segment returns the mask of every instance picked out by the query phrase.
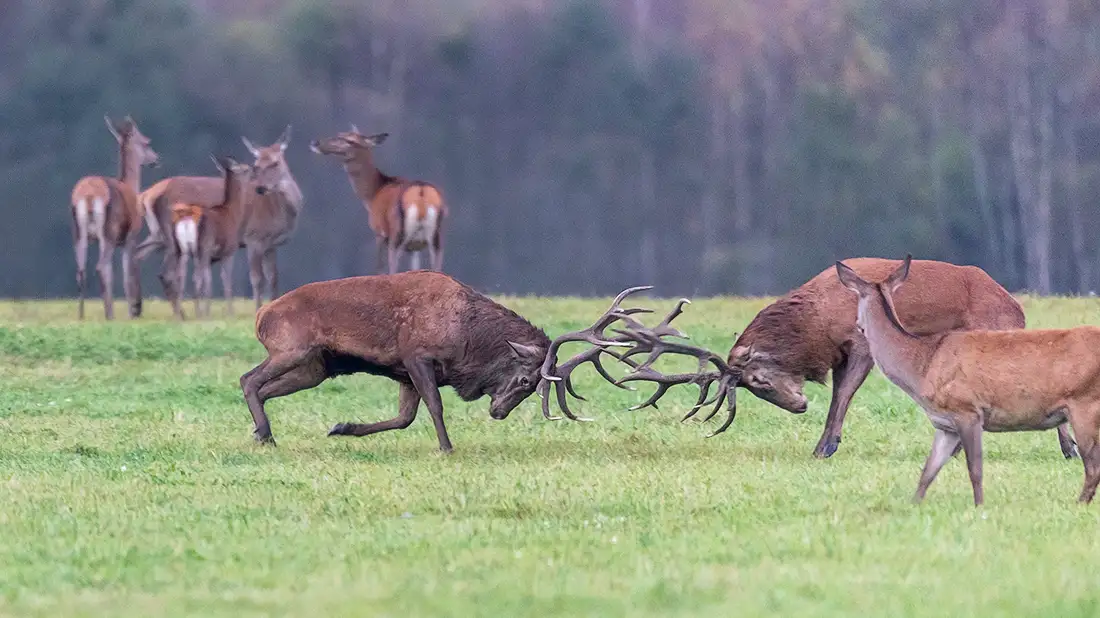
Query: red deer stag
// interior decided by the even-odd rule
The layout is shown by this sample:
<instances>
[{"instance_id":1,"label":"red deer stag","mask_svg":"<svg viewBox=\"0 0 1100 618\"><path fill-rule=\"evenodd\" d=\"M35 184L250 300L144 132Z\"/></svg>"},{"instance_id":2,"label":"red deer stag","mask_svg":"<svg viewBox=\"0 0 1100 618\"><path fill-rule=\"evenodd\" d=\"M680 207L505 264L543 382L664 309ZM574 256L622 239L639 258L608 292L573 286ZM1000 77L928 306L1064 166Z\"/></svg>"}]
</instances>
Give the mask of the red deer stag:
<instances>
[{"instance_id":1,"label":"red deer stag","mask_svg":"<svg viewBox=\"0 0 1100 618\"><path fill-rule=\"evenodd\" d=\"M142 308L140 280L135 257L135 246L142 223L142 214L138 199L141 181L141 166L158 166L159 156L151 147L149 139L141 133L133 119L128 116L118 125L105 116L106 125L119 145L119 177L90 176L82 178L76 183L71 196L71 209L79 296L78 313L80 319L85 318L84 304L86 293L86 265L89 237L99 243L99 258L96 269L100 280L106 320L113 319L113 262L116 249L122 247L123 284L131 318L140 316Z\"/></svg>"},{"instance_id":2,"label":"red deer stag","mask_svg":"<svg viewBox=\"0 0 1100 618\"><path fill-rule=\"evenodd\" d=\"M923 408L935 429L932 448L923 469L913 501L920 502L942 466L961 447L965 453L975 506L983 503L982 472L982 432L1045 430L1064 424L1067 420L1073 425L1086 475L1078 501L1091 503L1100 479L1100 358L1100 328L1091 325L1061 330L954 331L921 335L908 329L895 296L908 287L911 260L907 257L889 276L866 279L840 261L835 265L838 278L858 299L858 328L865 334L871 354L883 373Z\"/></svg>"},{"instance_id":3,"label":"red deer stag","mask_svg":"<svg viewBox=\"0 0 1100 618\"><path fill-rule=\"evenodd\" d=\"M355 192L367 209L369 226L376 236L379 274L387 267L390 274L397 272L400 255L405 252L412 252L411 265L412 270L419 269L420 260L419 251L427 248L431 269L442 271L443 249L443 225L448 213L441 191L430 183L386 175L374 165L372 149L388 138L388 132L364 137L353 124L351 132L342 132L331 138L311 141L310 148L317 154L337 156L343 163Z\"/></svg>"},{"instance_id":4,"label":"red deer stag","mask_svg":"<svg viewBox=\"0 0 1100 618\"><path fill-rule=\"evenodd\" d=\"M303 203L303 196L286 163L285 154L292 129L288 126L281 137L271 146L257 148L246 138L241 139L255 158L253 177L254 190L247 201L239 245L246 248L249 262L249 274L256 308L260 308L264 282L268 284L269 298L277 297L276 248L286 242L295 230ZM177 203L195 204L207 209L222 202L225 194L224 179L219 177L173 177L157 183L140 195L151 233L138 247L139 260L158 249L164 249L164 261L159 275L167 298L175 304L179 293L178 268L179 248L172 234L172 208Z\"/></svg>"},{"instance_id":5,"label":"red deer stag","mask_svg":"<svg viewBox=\"0 0 1100 618\"><path fill-rule=\"evenodd\" d=\"M642 372L628 376L629 380L654 380L662 384L655 397L638 408L654 403L671 385L689 383L712 385L718 381L723 396L728 388L744 387L758 397L793 413L805 413L808 403L801 390L806 379L823 382L831 368L833 375L833 393L826 427L814 453L818 457L830 457L839 445L842 424L850 401L874 365L866 339L856 327L856 299L842 285L832 267L761 310L737 339L725 360L712 352L678 343L669 352L689 354L712 366L713 371L662 377L647 366ZM979 268L934 261L914 260L911 283L896 296L899 315L919 333L932 333L950 330L1000 330L1024 328L1024 313L1013 297ZM863 277L883 278L900 262L876 258L857 258L846 261ZM1076 448L1064 425L1058 427L1058 437L1064 456L1073 458ZM634 342L641 337L655 338L656 334L639 331L632 334ZM732 412L735 394L728 392Z\"/></svg>"},{"instance_id":6,"label":"red deer stag","mask_svg":"<svg viewBox=\"0 0 1100 618\"><path fill-rule=\"evenodd\" d=\"M328 435L365 436L384 431L407 428L414 420L421 400L425 401L434 423L441 451L453 450L445 427L439 386L451 386L466 402L488 395L491 399L490 416L499 421L536 390L543 396L543 413L550 421L549 391L552 380L564 415L574 420L588 420L574 416L565 403L566 391L577 397L568 377L577 366L591 362L607 380L613 380L599 362L605 346L617 343L603 337L605 327L642 310L619 307L626 295L645 288L630 288L617 297L608 311L591 327L550 340L545 333L520 316L445 274L429 271L415 271L397 274L356 277L308 284L290 292L264 307L256 316L256 336L268 351L268 358L240 378L241 388L254 421L254 435L259 442L275 444L263 404L268 400L313 387L330 377L363 372L387 377L401 384L397 417L369 424L345 423L334 425ZM596 346L559 365L556 360L557 349L567 341L586 341Z\"/></svg>"},{"instance_id":7,"label":"red deer stag","mask_svg":"<svg viewBox=\"0 0 1100 618\"><path fill-rule=\"evenodd\" d=\"M212 263L219 263L226 302L226 312L232 315L232 273L235 255L239 247L241 226L244 215L247 188L251 180L252 167L237 162L230 157L211 157L225 178L223 203L205 209L199 205L182 203L173 205L172 212L173 231L179 251L179 269L177 279L180 285L180 293L172 304L176 316L182 318L180 299L186 289L186 270L189 257L194 257L195 316L211 315L210 300L212 296Z\"/></svg>"}]
</instances>

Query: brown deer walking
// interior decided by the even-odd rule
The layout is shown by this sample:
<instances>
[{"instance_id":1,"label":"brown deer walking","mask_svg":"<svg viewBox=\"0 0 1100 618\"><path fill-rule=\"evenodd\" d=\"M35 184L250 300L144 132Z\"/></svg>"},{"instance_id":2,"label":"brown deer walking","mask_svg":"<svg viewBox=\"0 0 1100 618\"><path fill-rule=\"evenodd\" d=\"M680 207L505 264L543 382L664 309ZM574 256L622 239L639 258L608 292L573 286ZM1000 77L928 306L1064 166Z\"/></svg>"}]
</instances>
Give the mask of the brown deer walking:
<instances>
[{"instance_id":1,"label":"brown deer walking","mask_svg":"<svg viewBox=\"0 0 1100 618\"><path fill-rule=\"evenodd\" d=\"M333 137L311 142L310 147L315 153L339 157L344 165L353 189L368 211L368 223L376 238L378 272L382 273L387 267L390 274L397 272L401 253L411 253L411 267L414 271L420 267L420 250L428 250L430 269L441 271L443 258L443 226L449 212L441 192L435 185L425 182L386 175L374 165L372 150L389 136L386 132L364 137L353 124L351 132L342 132Z\"/></svg>"},{"instance_id":2,"label":"brown deer walking","mask_svg":"<svg viewBox=\"0 0 1100 618\"><path fill-rule=\"evenodd\" d=\"M136 241L142 225L142 214L138 199L140 188L142 166L157 166L160 158L151 147L149 139L141 133L133 119L128 116L118 125L105 116L106 125L119 145L119 177L87 176L76 183L71 196L71 208L79 299L78 304L78 317L84 319L84 304L86 293L86 264L89 239L97 240L100 252L96 269L99 276L106 320L113 319L113 265L116 249L122 247L123 283L131 317L139 317L142 309L140 281L135 256Z\"/></svg>"},{"instance_id":3,"label":"brown deer walking","mask_svg":"<svg viewBox=\"0 0 1100 618\"><path fill-rule=\"evenodd\" d=\"M341 423L334 426L328 435L365 436L384 431L407 428L414 420L421 400L425 401L434 423L441 451L453 450L445 427L439 386L452 386L462 399L470 402L487 394L491 399L490 416L500 421L536 390L543 395L543 413L550 421L549 392L552 383L564 415L574 420L588 420L574 416L565 403L566 391L578 397L570 382L571 371L585 363L592 363L603 377L613 381L599 362L603 347L593 347L558 365L556 358L558 348L567 341L587 341L597 346L617 344L603 336L604 328L641 310L619 307L626 295L645 288L626 289L592 327L550 340L545 333L520 316L445 274L429 271L415 271L397 274L356 277L308 284L294 290L262 308L256 319L256 336L268 351L268 358L241 377L240 384L253 419L257 441L274 444L264 402L313 387L333 376L361 373L385 376L401 384L397 417L369 424Z\"/></svg>"},{"instance_id":4,"label":"brown deer walking","mask_svg":"<svg viewBox=\"0 0 1100 618\"><path fill-rule=\"evenodd\" d=\"M908 257L887 277L868 280L840 261L835 265L839 280L859 298L857 324L866 337L872 356L885 375L924 409L936 431L914 498L919 503L944 463L961 447L965 453L975 505L983 503L982 470L982 436L984 432L1046 430L1070 422L1073 426L1086 474L1079 501L1088 503L1093 499L1100 477L1100 327L1085 326L1061 330L955 331L921 335L912 332L897 309L896 295L907 287L911 261Z\"/></svg>"},{"instance_id":5,"label":"brown deer walking","mask_svg":"<svg viewBox=\"0 0 1100 618\"><path fill-rule=\"evenodd\" d=\"M226 312L232 316L232 287L231 280L235 254L239 248L241 223L245 215L246 191L250 185L252 168L229 157L211 157L222 172L224 179L224 197L222 203L205 209L195 204L177 203L172 208L173 231L179 251L179 270L177 279L180 283L180 292L172 306L177 317L182 317L180 301L186 287L186 270L189 257L195 257L194 279L196 316L211 315L210 300L212 296L212 263L219 263L226 302Z\"/></svg>"},{"instance_id":6,"label":"brown deer walking","mask_svg":"<svg viewBox=\"0 0 1100 618\"><path fill-rule=\"evenodd\" d=\"M285 154L292 128L288 126L278 140L270 146L256 147L246 138L241 139L254 157L253 183L255 187L245 206L245 216L241 229L241 247L246 248L249 266L249 275L256 309L260 307L266 282L269 299L278 296L276 249L287 241L295 230L303 204L303 196L285 160ZM166 179L154 185L140 195L151 233L138 247L138 258L143 259L157 249L164 249L164 260L159 276L168 299L175 304L179 291L178 271L179 249L172 233L172 207L179 203L198 205L206 209L221 203L225 194L224 179L219 177L191 177L181 176Z\"/></svg>"},{"instance_id":7,"label":"brown deer walking","mask_svg":"<svg viewBox=\"0 0 1100 618\"><path fill-rule=\"evenodd\" d=\"M660 342L668 333L658 334L640 327L626 329L632 342L645 341L666 353L684 354L696 357L711 370L665 377L648 367L629 376L623 381L650 380L661 385L653 397L639 408L655 403L671 386L678 384L718 385L723 398L728 392L731 415L734 411L735 388L744 387L758 397L796 414L807 410L807 401L802 391L806 379L823 382L831 368L833 375L833 393L826 427L814 453L818 457L830 457L839 445L841 428L850 401L874 365L867 341L856 325L856 298L841 285L834 268L830 268L760 311L736 341L725 359L710 351L682 343ZM914 260L910 283L897 294L897 311L915 332L932 333L948 330L1003 330L1024 328L1024 313L1013 297L980 269L934 261ZM857 258L846 261L863 277L883 278L901 262L876 258ZM1059 443L1065 458L1074 457L1076 448L1065 425L1058 426ZM650 346L639 350L650 353Z\"/></svg>"}]
</instances>

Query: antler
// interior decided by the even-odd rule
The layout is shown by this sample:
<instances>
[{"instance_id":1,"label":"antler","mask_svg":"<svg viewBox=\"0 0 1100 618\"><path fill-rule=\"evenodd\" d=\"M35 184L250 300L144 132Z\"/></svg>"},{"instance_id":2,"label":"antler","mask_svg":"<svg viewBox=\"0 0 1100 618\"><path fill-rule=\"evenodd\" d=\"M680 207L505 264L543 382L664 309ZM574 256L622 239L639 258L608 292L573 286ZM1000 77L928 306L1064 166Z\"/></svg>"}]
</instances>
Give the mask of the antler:
<instances>
[{"instance_id":1,"label":"antler","mask_svg":"<svg viewBox=\"0 0 1100 618\"><path fill-rule=\"evenodd\" d=\"M618 358L632 367L637 367L636 363L608 349L617 346L629 347L630 339L624 336L610 337L604 334L605 329L617 321L623 320L629 325L642 325L628 316L652 311L644 308L621 308L621 303L628 295L651 289L652 285L626 288L615 298L610 308L588 328L563 334L551 343L540 371L541 378L536 391L542 399L542 413L549 420L559 420L563 417L553 416L550 411L549 394L550 384L554 384L557 403L566 417L576 421L589 421L593 419L575 416L568 407L566 393L580 400L586 400L574 390L570 377L572 371L584 363L591 363L599 374L607 381L625 390L634 390L621 384L607 372L600 360L600 355L606 353ZM567 342L587 342L596 346L578 354L561 364L556 361L558 349Z\"/></svg>"},{"instance_id":2,"label":"antler","mask_svg":"<svg viewBox=\"0 0 1100 618\"><path fill-rule=\"evenodd\" d=\"M670 326L671 321L681 314L685 305L691 302L682 298L677 305L659 325L651 329L631 319L626 321L627 329L615 329L621 336L635 343L630 350L616 356L633 367L633 371L619 380L617 384L633 381L654 381L658 386L653 395L643 403L629 408L635 410L651 406L657 408L657 401L674 386L682 384L697 384L701 390L696 403L681 421L685 421L694 416L702 407L714 404L714 408L701 422L706 422L715 416L724 402L728 402L728 415L725 421L710 437L726 431L732 423L736 415L736 399L730 388L735 389L740 379L740 371L732 367L722 358L709 350L679 342L669 341L662 338L669 336L687 339L685 335ZM651 368L659 357L668 353L693 356L700 362L696 372L666 375ZM646 360L640 364L630 361L630 357L640 354L648 354ZM718 387L714 397L707 398L711 388L716 382ZM714 370L706 371L708 365L712 365Z\"/></svg>"}]
</instances>

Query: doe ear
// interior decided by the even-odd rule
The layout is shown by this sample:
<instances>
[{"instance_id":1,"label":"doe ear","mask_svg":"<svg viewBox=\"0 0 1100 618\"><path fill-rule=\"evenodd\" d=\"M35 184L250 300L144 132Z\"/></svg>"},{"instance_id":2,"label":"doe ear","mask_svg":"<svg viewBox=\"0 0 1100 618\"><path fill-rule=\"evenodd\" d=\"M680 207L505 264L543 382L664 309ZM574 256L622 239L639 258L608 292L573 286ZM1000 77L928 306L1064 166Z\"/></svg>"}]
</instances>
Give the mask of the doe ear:
<instances>
[{"instance_id":1,"label":"doe ear","mask_svg":"<svg viewBox=\"0 0 1100 618\"><path fill-rule=\"evenodd\" d=\"M224 172L226 171L226 168L221 157L220 157L212 153L209 156L211 160L219 171Z\"/></svg>"},{"instance_id":2,"label":"doe ear","mask_svg":"<svg viewBox=\"0 0 1100 618\"><path fill-rule=\"evenodd\" d=\"M364 140L368 145L372 146L377 146L383 143L387 139L389 134L385 132L380 133L365 137Z\"/></svg>"},{"instance_id":3,"label":"doe ear","mask_svg":"<svg viewBox=\"0 0 1100 618\"><path fill-rule=\"evenodd\" d=\"M288 124L284 131L277 141L276 143L279 145L281 150L285 151L287 148L290 139L292 127L293 126Z\"/></svg>"},{"instance_id":4,"label":"doe ear","mask_svg":"<svg viewBox=\"0 0 1100 618\"><path fill-rule=\"evenodd\" d=\"M106 124L113 137L118 141L121 142L122 138L118 129L108 115L105 115L104 118Z\"/></svg>"},{"instance_id":5,"label":"doe ear","mask_svg":"<svg viewBox=\"0 0 1100 618\"><path fill-rule=\"evenodd\" d=\"M351 129L352 133L359 135L363 135L362 134L360 130L355 123L351 123Z\"/></svg>"},{"instance_id":6,"label":"doe ear","mask_svg":"<svg viewBox=\"0 0 1100 618\"><path fill-rule=\"evenodd\" d=\"M836 266L838 277L842 284L849 289L857 293L863 293L871 286L868 282L864 280L852 269L840 261L836 261Z\"/></svg>"},{"instance_id":7,"label":"doe ear","mask_svg":"<svg viewBox=\"0 0 1100 618\"><path fill-rule=\"evenodd\" d=\"M891 293L895 292L900 285L905 282L909 274L911 262L911 255L907 254L902 263L883 283Z\"/></svg>"},{"instance_id":8,"label":"doe ear","mask_svg":"<svg viewBox=\"0 0 1100 618\"><path fill-rule=\"evenodd\" d=\"M254 146L250 140L246 137L242 136L242 142L251 153L254 157L258 158L260 155L259 149Z\"/></svg>"},{"instance_id":9,"label":"doe ear","mask_svg":"<svg viewBox=\"0 0 1100 618\"><path fill-rule=\"evenodd\" d=\"M508 344L517 358L521 358L542 359L545 355L544 351L535 346L517 343L511 341L507 341Z\"/></svg>"}]
</instances>

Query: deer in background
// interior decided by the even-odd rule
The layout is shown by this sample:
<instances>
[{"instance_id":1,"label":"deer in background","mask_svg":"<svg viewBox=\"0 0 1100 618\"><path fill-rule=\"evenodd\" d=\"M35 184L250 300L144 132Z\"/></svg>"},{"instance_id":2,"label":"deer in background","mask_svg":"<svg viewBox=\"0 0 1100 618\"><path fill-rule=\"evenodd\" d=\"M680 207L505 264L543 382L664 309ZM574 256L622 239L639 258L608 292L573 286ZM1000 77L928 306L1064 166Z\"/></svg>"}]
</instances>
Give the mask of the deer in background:
<instances>
[{"instance_id":1,"label":"deer in background","mask_svg":"<svg viewBox=\"0 0 1100 618\"><path fill-rule=\"evenodd\" d=\"M220 263L227 314L232 315L232 273L235 255L240 246L240 229L245 213L246 191L251 182L252 167L237 162L230 157L216 157L212 155L212 159L224 177L224 196L222 202L207 209L195 204L178 203L172 206L172 222L176 243L179 248L178 277L180 292L173 305L176 316L182 318L180 299L186 289L186 270L189 257L195 257L194 276L195 312L197 316L211 315L210 300L212 296L212 263Z\"/></svg>"},{"instance_id":2,"label":"deer in background","mask_svg":"<svg viewBox=\"0 0 1100 618\"><path fill-rule=\"evenodd\" d=\"M935 429L932 449L924 466L914 498L919 503L941 468L961 446L966 457L975 506L983 503L982 470L982 432L1044 430L1063 425L1068 420L1073 426L1086 476L1078 501L1092 502L1100 477L1100 328L1091 325L1059 330L953 331L922 335L912 332L897 309L896 294L907 286L911 262L909 256L887 277L866 279L842 262L836 262L837 277L858 299L858 327L865 334L872 356L885 375L923 408Z\"/></svg>"},{"instance_id":3,"label":"deer in background","mask_svg":"<svg viewBox=\"0 0 1100 618\"><path fill-rule=\"evenodd\" d=\"M353 124L351 132L341 132L334 137L312 141L309 148L318 154L336 156L343 162L355 193L363 203L368 213L368 223L376 238L378 273L388 268L390 275L397 272L400 255L406 252L412 253L411 267L414 271L420 267L419 251L427 249L431 269L441 272L443 257L443 225L448 212L442 193L435 185L425 182L386 175L374 165L372 150L388 138L388 132L364 137Z\"/></svg>"},{"instance_id":4,"label":"deer in background","mask_svg":"<svg viewBox=\"0 0 1100 618\"><path fill-rule=\"evenodd\" d=\"M86 176L76 183L71 196L71 209L79 295L78 316L83 320L86 289L86 264L89 238L96 240L99 245L99 258L96 269L100 280L106 320L113 320L113 262L116 249L122 247L123 284L131 318L139 317L142 309L140 281L135 256L136 241L142 225L142 214L138 199L140 188L142 166L158 166L159 156L150 146L150 140L140 132L134 120L129 115L117 126L110 118L105 116L106 125L119 145L119 177Z\"/></svg>"},{"instance_id":5,"label":"deer in background","mask_svg":"<svg viewBox=\"0 0 1100 618\"><path fill-rule=\"evenodd\" d=\"M295 230L303 204L303 195L284 159L292 127L288 126L278 140L270 146L258 147L242 136L242 141L254 157L253 191L247 195L240 246L247 249L250 281L256 309L262 304L263 284L267 284L268 297L272 299L278 296L276 249L287 241ZM182 176L164 179L140 195L150 227L150 235L138 246L138 258L142 259L157 249L164 249L164 260L159 276L168 299L175 303L179 293L178 268L179 248L172 234L172 207L180 202L208 208L222 202L225 194L224 179L219 177L193 177Z\"/></svg>"}]
</instances>

